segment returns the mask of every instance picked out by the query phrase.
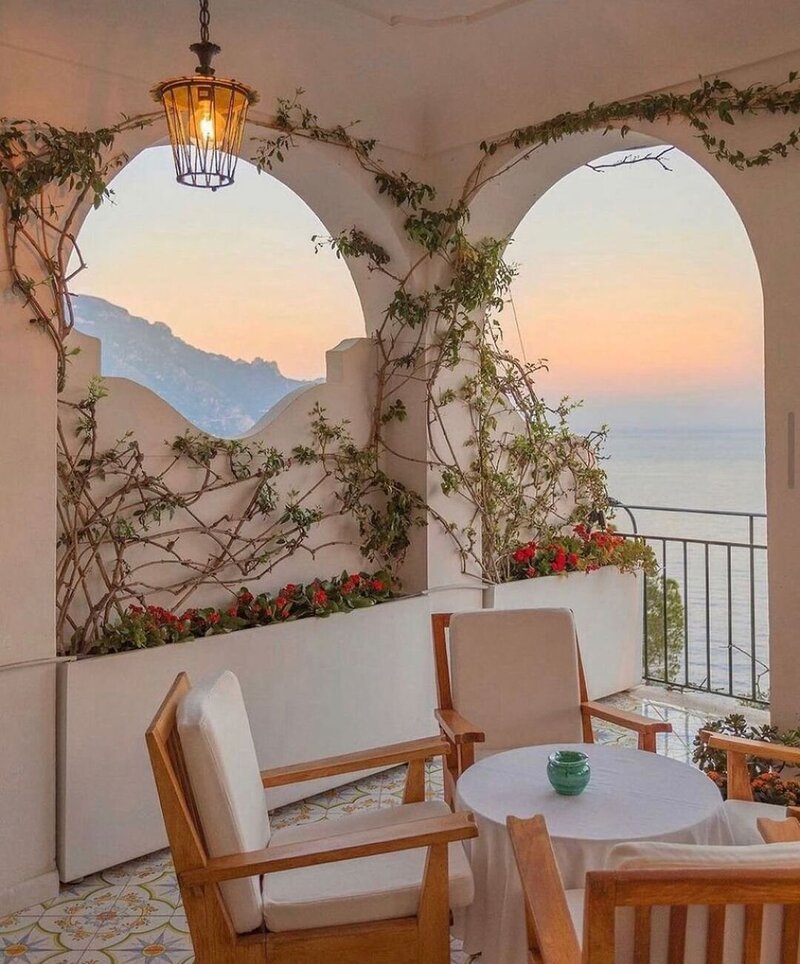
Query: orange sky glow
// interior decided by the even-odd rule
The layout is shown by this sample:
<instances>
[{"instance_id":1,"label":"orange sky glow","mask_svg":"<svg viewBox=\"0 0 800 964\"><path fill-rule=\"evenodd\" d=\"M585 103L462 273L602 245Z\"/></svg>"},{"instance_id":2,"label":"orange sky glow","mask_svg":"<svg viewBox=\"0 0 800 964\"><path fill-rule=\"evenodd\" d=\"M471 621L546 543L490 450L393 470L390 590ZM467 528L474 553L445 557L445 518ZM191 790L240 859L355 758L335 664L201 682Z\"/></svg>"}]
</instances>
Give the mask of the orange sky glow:
<instances>
[{"instance_id":1,"label":"orange sky glow","mask_svg":"<svg viewBox=\"0 0 800 964\"><path fill-rule=\"evenodd\" d=\"M545 393L607 398L707 390L760 395L763 363L761 288L751 247L735 209L711 176L686 156L672 152L669 173L649 163L597 172L584 168L570 174L537 201L516 231L507 256L521 267L512 294L527 358L547 357L552 371L541 378ZM315 255L311 235L327 232L312 211L284 185L241 161L235 187L212 194L175 185L168 148L155 148L135 159L114 181L115 201L89 216L79 239L90 269L79 276L74 290L101 296L149 320L166 322L178 336L203 349L249 360L257 356L277 361L284 374L307 379L324 375L324 351L342 339L364 334L362 310L346 266L327 251ZM510 306L501 316L508 345L517 351L520 343Z\"/></svg>"}]
</instances>

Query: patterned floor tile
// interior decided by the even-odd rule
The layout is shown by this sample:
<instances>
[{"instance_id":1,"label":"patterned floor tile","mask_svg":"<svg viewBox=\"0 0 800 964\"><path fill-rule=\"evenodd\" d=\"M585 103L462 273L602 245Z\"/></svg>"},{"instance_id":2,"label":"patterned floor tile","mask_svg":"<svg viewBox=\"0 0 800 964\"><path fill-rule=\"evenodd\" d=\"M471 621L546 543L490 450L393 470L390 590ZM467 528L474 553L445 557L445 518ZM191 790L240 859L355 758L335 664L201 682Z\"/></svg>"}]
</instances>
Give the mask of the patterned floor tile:
<instances>
[{"instance_id":1,"label":"patterned floor tile","mask_svg":"<svg viewBox=\"0 0 800 964\"><path fill-rule=\"evenodd\" d=\"M80 936L71 931L51 931L44 929L40 922L29 918L22 918L18 927L0 932L0 962L13 961L17 964L39 964L44 961L67 956L80 961L80 956L87 947L92 935L92 931Z\"/></svg>"},{"instance_id":2,"label":"patterned floor tile","mask_svg":"<svg viewBox=\"0 0 800 964\"><path fill-rule=\"evenodd\" d=\"M99 933L90 943L87 956L96 955L99 961L116 963L121 962L149 961L164 964L182 964L193 959L191 941L187 931L175 928L169 920L157 920L148 927L121 933L110 939Z\"/></svg>"}]
</instances>

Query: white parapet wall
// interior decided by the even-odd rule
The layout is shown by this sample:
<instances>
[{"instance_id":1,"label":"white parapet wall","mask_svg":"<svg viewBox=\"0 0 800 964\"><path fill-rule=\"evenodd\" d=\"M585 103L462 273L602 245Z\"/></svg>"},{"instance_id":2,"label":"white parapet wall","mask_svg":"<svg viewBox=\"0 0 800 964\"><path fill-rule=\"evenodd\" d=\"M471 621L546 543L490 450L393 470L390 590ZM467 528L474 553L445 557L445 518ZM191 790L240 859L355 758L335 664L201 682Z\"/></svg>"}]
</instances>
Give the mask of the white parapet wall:
<instances>
[{"instance_id":1,"label":"white parapet wall","mask_svg":"<svg viewBox=\"0 0 800 964\"><path fill-rule=\"evenodd\" d=\"M507 583L488 590L486 604L498 609L539 608L545 607L566 608L573 610L590 700L597 699L628 689L642 682L643 610L642 575L634 573L622 573L611 566L590 573L578 572Z\"/></svg>"},{"instance_id":2,"label":"white parapet wall","mask_svg":"<svg viewBox=\"0 0 800 964\"><path fill-rule=\"evenodd\" d=\"M62 880L71 880L166 846L166 836L144 741L144 732L177 673L185 672L194 680L230 668L241 682L262 769L433 735L437 730L433 715L435 688L429 624L430 601L428 596L415 596L352 612L251 629L159 648L64 662L58 668L58 865ZM350 776L275 789L266 798L270 808L291 802L354 778Z\"/></svg>"}]
</instances>

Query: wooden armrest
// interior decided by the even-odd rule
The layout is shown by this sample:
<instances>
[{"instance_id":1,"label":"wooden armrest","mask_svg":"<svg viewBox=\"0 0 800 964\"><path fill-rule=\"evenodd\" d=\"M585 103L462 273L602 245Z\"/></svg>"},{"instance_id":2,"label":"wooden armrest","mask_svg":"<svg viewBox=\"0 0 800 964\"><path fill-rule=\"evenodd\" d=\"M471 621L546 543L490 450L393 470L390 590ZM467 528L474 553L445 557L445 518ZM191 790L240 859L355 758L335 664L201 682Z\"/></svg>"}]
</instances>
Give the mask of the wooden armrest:
<instances>
[{"instance_id":1,"label":"wooden armrest","mask_svg":"<svg viewBox=\"0 0 800 964\"><path fill-rule=\"evenodd\" d=\"M800 842L800 823L793 815L783 820L775 820L764 817L757 818L757 827L765 843Z\"/></svg>"},{"instance_id":2,"label":"wooden armrest","mask_svg":"<svg viewBox=\"0 0 800 964\"><path fill-rule=\"evenodd\" d=\"M472 725L456 711L451 709L436 709L434 713L436 719L446 734L453 743L458 744L480 742L485 742L485 733Z\"/></svg>"},{"instance_id":3,"label":"wooden armrest","mask_svg":"<svg viewBox=\"0 0 800 964\"><path fill-rule=\"evenodd\" d=\"M362 770L395 766L415 760L423 760L436 756L447 756L450 747L442 737L430 737L423 739L360 751L354 753L265 770L261 772L262 783L265 788L269 788Z\"/></svg>"},{"instance_id":4,"label":"wooden armrest","mask_svg":"<svg viewBox=\"0 0 800 964\"><path fill-rule=\"evenodd\" d=\"M582 712L586 715L609 722L640 733L649 733L654 734L659 732L672 733L672 725L662 720L653 720L640 714L624 711L608 705L589 701L581 705Z\"/></svg>"},{"instance_id":5,"label":"wooden armrest","mask_svg":"<svg viewBox=\"0 0 800 964\"><path fill-rule=\"evenodd\" d=\"M527 820L509 816L507 822L511 842L523 887L530 948L532 961L559 962L563 964L581 964L581 950L569 910L563 886L543 816L539 815Z\"/></svg>"},{"instance_id":6,"label":"wooden armrest","mask_svg":"<svg viewBox=\"0 0 800 964\"><path fill-rule=\"evenodd\" d=\"M460 812L378 828L288 844L272 846L256 851L212 859L203 867L185 871L179 875L181 882L189 886L213 883L351 859L443 844L476 837L478 832L472 813Z\"/></svg>"},{"instance_id":7,"label":"wooden armrest","mask_svg":"<svg viewBox=\"0 0 800 964\"><path fill-rule=\"evenodd\" d=\"M771 760L781 761L796 766L800 766L800 748L787 746L783 744L751 740L739 737L720 734L704 729L701 733L704 742L711 748Z\"/></svg>"}]
</instances>

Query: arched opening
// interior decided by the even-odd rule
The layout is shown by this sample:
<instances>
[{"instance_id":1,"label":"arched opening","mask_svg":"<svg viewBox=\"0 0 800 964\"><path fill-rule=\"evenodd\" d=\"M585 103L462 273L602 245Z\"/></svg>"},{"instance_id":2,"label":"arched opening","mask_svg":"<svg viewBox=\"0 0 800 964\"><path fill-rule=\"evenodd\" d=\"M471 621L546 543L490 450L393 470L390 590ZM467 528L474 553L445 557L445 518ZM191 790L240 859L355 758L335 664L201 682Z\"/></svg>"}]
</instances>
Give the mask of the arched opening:
<instances>
[{"instance_id":1,"label":"arched opening","mask_svg":"<svg viewBox=\"0 0 800 964\"><path fill-rule=\"evenodd\" d=\"M346 338L364 336L364 318L358 294L346 264L325 251L316 254L312 236L330 233L319 218L292 189L241 158L234 187L215 192L187 189L175 183L170 149L156 146L140 153L113 179L114 201L89 214L80 233L81 250L90 268L74 281L77 329L102 339L102 374L127 377L151 388L201 429L217 435L234 436L246 433L272 405L291 390L325 377L325 351Z\"/></svg>"},{"instance_id":2,"label":"arched opening","mask_svg":"<svg viewBox=\"0 0 800 964\"><path fill-rule=\"evenodd\" d=\"M755 258L741 219L718 183L686 154L674 149L662 158L668 172L656 160L609 168L632 154L612 154L575 170L553 185L531 208L513 234L508 256L521 267L512 291L519 329L505 319L507 343L531 358L546 357L552 366L540 379L546 396L568 395L585 401L575 423L580 427L610 424L608 472L614 494L623 501L707 507L706 492L676 462L690 458L715 459L705 483L715 489L714 504L719 508L764 510L763 434L763 316L761 286ZM643 459L659 463L656 471L644 471ZM730 474L731 458L737 459L737 472ZM638 156L655 156L650 148Z\"/></svg>"},{"instance_id":3,"label":"arched opening","mask_svg":"<svg viewBox=\"0 0 800 964\"><path fill-rule=\"evenodd\" d=\"M599 156L551 182L514 229L506 257L520 267L503 320L505 344L530 360L547 358L550 370L541 373L538 386L547 400L567 395L584 403L572 423L579 432L609 425L605 467L611 495L633 510L617 512L616 525L648 535L661 569L645 591L645 679L764 702L769 692L765 497L763 301L758 266L743 223L727 195L708 172L684 152L651 148Z\"/></svg>"}]
</instances>

